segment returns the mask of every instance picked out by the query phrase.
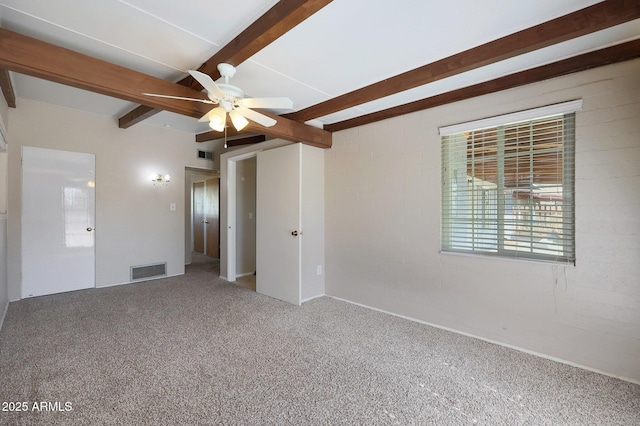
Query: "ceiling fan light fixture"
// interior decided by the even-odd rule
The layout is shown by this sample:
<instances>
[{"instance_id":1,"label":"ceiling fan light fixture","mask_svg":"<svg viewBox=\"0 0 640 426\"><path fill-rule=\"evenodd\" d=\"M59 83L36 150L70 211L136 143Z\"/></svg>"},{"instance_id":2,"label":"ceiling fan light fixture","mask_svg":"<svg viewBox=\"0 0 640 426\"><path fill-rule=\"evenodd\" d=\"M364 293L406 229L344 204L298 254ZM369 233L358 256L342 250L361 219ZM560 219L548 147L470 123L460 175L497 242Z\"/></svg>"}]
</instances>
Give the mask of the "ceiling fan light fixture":
<instances>
[{"instance_id":1,"label":"ceiling fan light fixture","mask_svg":"<svg viewBox=\"0 0 640 426\"><path fill-rule=\"evenodd\" d=\"M229 111L229 115L233 124L237 131L240 131L246 127L249 123L247 119L235 110Z\"/></svg>"},{"instance_id":2,"label":"ceiling fan light fixture","mask_svg":"<svg viewBox=\"0 0 640 426\"><path fill-rule=\"evenodd\" d=\"M226 111L223 107L218 107L214 109L209 113L210 122L209 120L209 126L214 130L220 132L224 131L225 126L226 122Z\"/></svg>"},{"instance_id":3,"label":"ceiling fan light fixture","mask_svg":"<svg viewBox=\"0 0 640 426\"><path fill-rule=\"evenodd\" d=\"M256 111L252 108L279 109L292 109L294 103L287 97L273 98L245 98L244 92L236 86L229 84L229 80L235 73L235 67L227 63L218 64L218 69L225 82L216 84L210 75L196 70L188 70L189 74L207 91L208 100L200 98L191 98L169 95L145 93L145 95L172 99L185 100L210 104L217 104L219 105L200 118L197 122L208 122L211 129L220 132L225 131L227 122L226 114L228 113L236 130L240 131L248 125L250 120L261 126L268 127L273 126L278 122L268 114Z\"/></svg>"}]
</instances>

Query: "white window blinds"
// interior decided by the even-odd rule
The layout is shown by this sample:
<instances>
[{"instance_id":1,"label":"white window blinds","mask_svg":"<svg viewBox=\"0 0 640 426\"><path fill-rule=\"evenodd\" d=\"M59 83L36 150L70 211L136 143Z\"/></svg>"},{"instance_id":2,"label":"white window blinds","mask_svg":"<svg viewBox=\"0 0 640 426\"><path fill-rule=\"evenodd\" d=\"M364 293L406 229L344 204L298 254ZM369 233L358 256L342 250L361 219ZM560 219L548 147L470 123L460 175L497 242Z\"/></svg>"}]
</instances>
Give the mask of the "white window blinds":
<instances>
[{"instance_id":1,"label":"white window blinds","mask_svg":"<svg viewBox=\"0 0 640 426\"><path fill-rule=\"evenodd\" d=\"M571 107L563 109L554 104L554 115L548 115L549 110L540 109L516 113L522 120L514 122L513 115L492 118L485 121L442 128L442 220L441 238L443 251L449 251L567 262L575 262L575 235L574 180L575 108L580 105L572 102ZM485 127L473 127L474 125L491 124ZM527 119L526 115L542 117ZM506 124L493 124L501 120Z\"/></svg>"}]
</instances>

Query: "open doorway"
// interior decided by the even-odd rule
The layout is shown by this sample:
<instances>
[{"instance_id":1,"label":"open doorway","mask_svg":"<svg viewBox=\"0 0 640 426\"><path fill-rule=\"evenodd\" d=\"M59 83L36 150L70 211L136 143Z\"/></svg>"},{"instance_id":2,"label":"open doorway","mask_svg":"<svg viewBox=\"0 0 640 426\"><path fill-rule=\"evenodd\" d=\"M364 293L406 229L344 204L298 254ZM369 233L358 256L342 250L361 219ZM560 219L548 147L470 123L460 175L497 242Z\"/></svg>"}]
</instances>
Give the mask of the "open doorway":
<instances>
[{"instance_id":1,"label":"open doorway","mask_svg":"<svg viewBox=\"0 0 640 426\"><path fill-rule=\"evenodd\" d=\"M255 291L256 286L256 183L257 157L253 156L236 162L235 173L235 221L236 227L235 240L236 257L235 274L237 284Z\"/></svg>"},{"instance_id":2,"label":"open doorway","mask_svg":"<svg viewBox=\"0 0 640 426\"><path fill-rule=\"evenodd\" d=\"M236 274L248 272L246 268L237 268L237 255L243 251L238 246L245 245L241 238L237 238L236 222L238 217L236 212L237 182L244 182L238 177L237 165L248 159L255 161L256 169L255 181L249 181L245 175L245 185L249 182L257 186L257 155L261 151L291 144L291 142L279 139L274 139L255 145L246 146L220 155L221 174L221 194L223 214L221 218L222 233L221 238L221 277L230 282L236 282ZM247 244L247 247L256 250L257 236L256 243ZM253 220L255 225L257 219L257 215L254 210ZM246 211L244 217L248 219L250 211ZM255 268L256 276L261 272Z\"/></svg>"},{"instance_id":3,"label":"open doorway","mask_svg":"<svg viewBox=\"0 0 640 426\"><path fill-rule=\"evenodd\" d=\"M224 186L222 190L225 207L225 214L222 220L223 228L223 251L222 256L224 265L221 264L222 277L230 282L236 282L237 278L251 280L257 275L244 275L251 273L249 258L253 258L255 263L255 254L256 244L255 240L246 243L245 239L251 238L252 234L247 232L244 222L253 222L252 228L255 229L255 210L250 209L251 204L244 202L238 203L237 199L240 194L243 198L250 193L248 186L257 187L257 154L262 148L250 147L252 148L241 149L235 155L221 159L223 177L222 181ZM238 204L243 204L242 213L236 212ZM236 277L239 272L244 277ZM240 191L236 190L239 186L243 187ZM254 198L252 206L256 206ZM251 160L245 164L244 160ZM244 258L239 261L238 256ZM252 164L256 166L251 170ZM260 272L253 269L256 274Z\"/></svg>"},{"instance_id":4,"label":"open doorway","mask_svg":"<svg viewBox=\"0 0 640 426\"><path fill-rule=\"evenodd\" d=\"M238 271L237 262L241 242L237 237L239 226L237 208L238 187L243 181L237 167L245 160L256 157L256 211L254 216L256 220L256 291L287 302L298 304L324 294L324 151L313 147L274 140L239 152L232 152L221 155L221 170L223 181L223 241L223 248L221 264L221 277L235 283ZM299 237L304 227L304 238Z\"/></svg>"},{"instance_id":5,"label":"open doorway","mask_svg":"<svg viewBox=\"0 0 640 426\"><path fill-rule=\"evenodd\" d=\"M193 182L192 187L192 219L193 241L193 252L202 254L212 258L219 259L220 226L219 221L219 178L211 177L204 180Z\"/></svg>"},{"instance_id":6,"label":"open doorway","mask_svg":"<svg viewBox=\"0 0 640 426\"><path fill-rule=\"evenodd\" d=\"M217 261L220 256L220 237L219 208L220 204L219 195L219 171L192 168L186 167L185 172L185 264L190 265L195 257L200 262L208 259Z\"/></svg>"}]
</instances>

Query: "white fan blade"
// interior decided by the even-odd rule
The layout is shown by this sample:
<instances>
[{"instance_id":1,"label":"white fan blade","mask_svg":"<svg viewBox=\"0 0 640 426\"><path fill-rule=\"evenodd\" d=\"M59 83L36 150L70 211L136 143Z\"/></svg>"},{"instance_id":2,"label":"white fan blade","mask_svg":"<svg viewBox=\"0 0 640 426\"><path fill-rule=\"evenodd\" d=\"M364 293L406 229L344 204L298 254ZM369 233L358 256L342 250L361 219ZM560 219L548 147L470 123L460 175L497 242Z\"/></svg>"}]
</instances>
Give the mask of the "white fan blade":
<instances>
[{"instance_id":1,"label":"white fan blade","mask_svg":"<svg viewBox=\"0 0 640 426\"><path fill-rule=\"evenodd\" d=\"M163 98L174 99L192 101L200 102L208 104L213 104L218 103L211 100L210 100L194 98L181 97L175 96L156 94L147 93L143 93L143 95L155 97L159 97Z\"/></svg>"},{"instance_id":2,"label":"white fan blade","mask_svg":"<svg viewBox=\"0 0 640 426\"><path fill-rule=\"evenodd\" d=\"M234 109L245 117L265 127L270 127L276 124L277 121L263 114L242 106L239 106Z\"/></svg>"},{"instance_id":3,"label":"white fan blade","mask_svg":"<svg viewBox=\"0 0 640 426\"><path fill-rule=\"evenodd\" d=\"M198 71L188 70L189 74L201 84L207 91L209 95L219 100L224 98L224 94L209 75Z\"/></svg>"},{"instance_id":4,"label":"white fan blade","mask_svg":"<svg viewBox=\"0 0 640 426\"><path fill-rule=\"evenodd\" d=\"M250 108L262 108L285 109L293 109L293 103L291 99L284 97L278 97L276 98L245 98L239 101L239 104L245 107Z\"/></svg>"}]
</instances>

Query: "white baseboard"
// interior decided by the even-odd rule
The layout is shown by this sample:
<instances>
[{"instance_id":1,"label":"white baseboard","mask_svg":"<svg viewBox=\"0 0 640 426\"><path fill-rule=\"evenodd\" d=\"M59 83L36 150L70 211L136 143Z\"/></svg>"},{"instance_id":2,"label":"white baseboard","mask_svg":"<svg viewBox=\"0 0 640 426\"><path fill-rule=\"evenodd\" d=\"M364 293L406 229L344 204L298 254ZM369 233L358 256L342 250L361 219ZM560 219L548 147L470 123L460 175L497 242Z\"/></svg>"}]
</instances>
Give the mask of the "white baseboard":
<instances>
[{"instance_id":1,"label":"white baseboard","mask_svg":"<svg viewBox=\"0 0 640 426\"><path fill-rule=\"evenodd\" d=\"M247 276L255 275L255 271L253 271L249 272L236 274L236 278Z\"/></svg>"},{"instance_id":2,"label":"white baseboard","mask_svg":"<svg viewBox=\"0 0 640 426\"><path fill-rule=\"evenodd\" d=\"M326 296L325 294L321 294L319 295L313 296L309 298L302 300L301 303L305 303L315 299L320 298Z\"/></svg>"},{"instance_id":3,"label":"white baseboard","mask_svg":"<svg viewBox=\"0 0 640 426\"><path fill-rule=\"evenodd\" d=\"M104 285L97 286L94 288L105 288L124 285L135 284L150 281L158 280L184 275L184 273L179 273L181 274L175 274L156 277L154 277L146 279L142 279L134 281L130 281L117 283L104 284Z\"/></svg>"},{"instance_id":4,"label":"white baseboard","mask_svg":"<svg viewBox=\"0 0 640 426\"><path fill-rule=\"evenodd\" d=\"M640 381L606 372L566 360L558 358L545 354L512 345L472 334L436 324L388 311L363 304L338 297L328 295L328 297L351 304L401 318L429 326L480 340L532 355L578 368L636 384L640 384Z\"/></svg>"}]
</instances>

